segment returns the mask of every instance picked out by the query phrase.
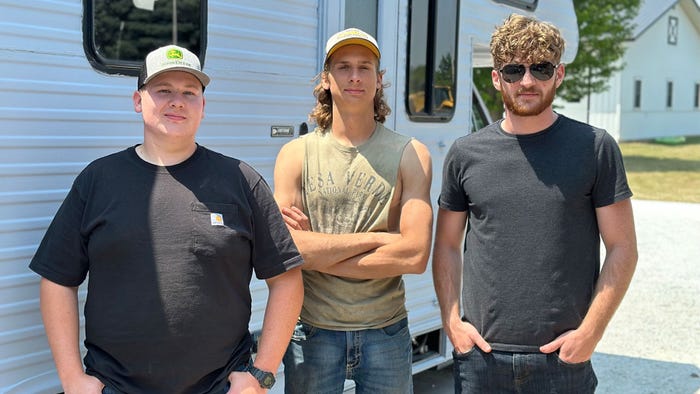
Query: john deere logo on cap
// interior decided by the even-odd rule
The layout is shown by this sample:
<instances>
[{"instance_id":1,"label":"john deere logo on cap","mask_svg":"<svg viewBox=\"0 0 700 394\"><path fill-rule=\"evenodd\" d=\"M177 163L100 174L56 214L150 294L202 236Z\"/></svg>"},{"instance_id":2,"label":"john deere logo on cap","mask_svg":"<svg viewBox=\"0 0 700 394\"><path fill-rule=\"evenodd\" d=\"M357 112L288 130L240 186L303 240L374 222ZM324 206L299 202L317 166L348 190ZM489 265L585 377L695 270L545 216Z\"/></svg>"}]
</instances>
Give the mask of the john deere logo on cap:
<instances>
[{"instance_id":1,"label":"john deere logo on cap","mask_svg":"<svg viewBox=\"0 0 700 394\"><path fill-rule=\"evenodd\" d=\"M169 49L166 54L166 58L171 59L183 59L183 52L177 49Z\"/></svg>"}]
</instances>

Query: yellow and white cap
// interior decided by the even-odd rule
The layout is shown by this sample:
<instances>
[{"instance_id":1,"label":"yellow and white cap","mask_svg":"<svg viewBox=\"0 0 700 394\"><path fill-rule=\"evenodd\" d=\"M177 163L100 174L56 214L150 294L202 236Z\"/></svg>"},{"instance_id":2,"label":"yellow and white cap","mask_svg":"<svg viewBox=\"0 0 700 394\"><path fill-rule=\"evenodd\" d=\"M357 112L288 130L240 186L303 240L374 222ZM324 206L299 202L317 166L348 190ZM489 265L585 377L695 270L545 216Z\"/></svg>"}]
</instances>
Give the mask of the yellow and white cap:
<instances>
[{"instance_id":1,"label":"yellow and white cap","mask_svg":"<svg viewBox=\"0 0 700 394\"><path fill-rule=\"evenodd\" d=\"M371 50L379 60L381 56L377 42L375 38L369 34L357 28L349 28L336 33L329 38L326 44L325 51L326 53L324 61L325 65L334 52L347 45L361 45Z\"/></svg>"}]
</instances>

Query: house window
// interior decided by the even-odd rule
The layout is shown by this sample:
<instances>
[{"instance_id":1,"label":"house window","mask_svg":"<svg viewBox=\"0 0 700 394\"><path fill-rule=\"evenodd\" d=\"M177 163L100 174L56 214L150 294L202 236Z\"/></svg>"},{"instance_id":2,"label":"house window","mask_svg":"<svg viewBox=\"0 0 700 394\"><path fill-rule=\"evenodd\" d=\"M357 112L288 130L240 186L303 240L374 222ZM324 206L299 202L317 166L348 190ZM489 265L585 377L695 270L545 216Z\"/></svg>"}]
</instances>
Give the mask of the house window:
<instances>
[{"instance_id":1,"label":"house window","mask_svg":"<svg viewBox=\"0 0 700 394\"><path fill-rule=\"evenodd\" d=\"M198 55L203 63L206 46L207 0L83 0L83 39L86 56L94 68L110 74L137 75L144 58L149 52L158 47L169 44L176 44L186 48Z\"/></svg>"},{"instance_id":2,"label":"house window","mask_svg":"<svg viewBox=\"0 0 700 394\"><path fill-rule=\"evenodd\" d=\"M457 34L458 0L412 0L409 6L408 59L406 108L411 120L417 121L446 122L452 118L455 110L457 58Z\"/></svg>"},{"instance_id":3,"label":"house window","mask_svg":"<svg viewBox=\"0 0 700 394\"><path fill-rule=\"evenodd\" d=\"M637 109L641 108L641 101L642 81L640 80L635 80L634 83L634 108Z\"/></svg>"},{"instance_id":4,"label":"house window","mask_svg":"<svg viewBox=\"0 0 700 394\"><path fill-rule=\"evenodd\" d=\"M700 83L695 83L694 88L694 108L696 109L700 109Z\"/></svg>"},{"instance_id":5,"label":"house window","mask_svg":"<svg viewBox=\"0 0 700 394\"><path fill-rule=\"evenodd\" d=\"M668 109L672 108L673 104L673 82L668 80L667 84L666 95L666 106Z\"/></svg>"},{"instance_id":6,"label":"house window","mask_svg":"<svg viewBox=\"0 0 700 394\"><path fill-rule=\"evenodd\" d=\"M377 38L377 6L378 0L354 0L351 2L346 0L345 7L345 28L358 28Z\"/></svg>"},{"instance_id":7,"label":"house window","mask_svg":"<svg viewBox=\"0 0 700 394\"><path fill-rule=\"evenodd\" d=\"M669 45L677 45L678 39L678 28L679 30L678 22L678 18L674 16L669 16L668 22L667 33L667 41Z\"/></svg>"}]
</instances>

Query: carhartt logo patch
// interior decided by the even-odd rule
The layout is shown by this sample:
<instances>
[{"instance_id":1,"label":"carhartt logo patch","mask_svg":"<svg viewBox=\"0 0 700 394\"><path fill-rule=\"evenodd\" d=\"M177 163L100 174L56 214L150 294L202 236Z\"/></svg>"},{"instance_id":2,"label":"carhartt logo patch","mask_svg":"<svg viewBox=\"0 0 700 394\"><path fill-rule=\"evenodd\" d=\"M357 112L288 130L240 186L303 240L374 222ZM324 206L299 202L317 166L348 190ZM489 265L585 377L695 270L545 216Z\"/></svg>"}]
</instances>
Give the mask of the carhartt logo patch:
<instances>
[{"instance_id":1,"label":"carhartt logo patch","mask_svg":"<svg viewBox=\"0 0 700 394\"><path fill-rule=\"evenodd\" d=\"M166 58L171 59L183 59L183 52L177 49L169 49L166 54Z\"/></svg>"},{"instance_id":2,"label":"carhartt logo patch","mask_svg":"<svg viewBox=\"0 0 700 394\"><path fill-rule=\"evenodd\" d=\"M224 224L223 215L219 213L211 213L210 215L211 225L214 226L224 226Z\"/></svg>"}]
</instances>

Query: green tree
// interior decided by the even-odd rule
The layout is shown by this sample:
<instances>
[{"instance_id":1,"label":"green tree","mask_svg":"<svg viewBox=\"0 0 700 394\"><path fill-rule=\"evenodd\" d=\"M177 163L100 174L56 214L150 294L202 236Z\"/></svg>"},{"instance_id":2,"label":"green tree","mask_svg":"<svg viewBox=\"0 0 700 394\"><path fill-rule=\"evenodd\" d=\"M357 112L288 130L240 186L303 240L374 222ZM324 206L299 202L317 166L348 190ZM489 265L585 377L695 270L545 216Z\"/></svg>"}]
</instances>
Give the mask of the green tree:
<instances>
[{"instance_id":1,"label":"green tree","mask_svg":"<svg viewBox=\"0 0 700 394\"><path fill-rule=\"evenodd\" d=\"M631 39L633 28L633 21L639 10L640 0L574 0L574 5L578 20L579 30L579 46L576 58L566 69L567 75L558 92L558 96L568 101L578 101L582 98L592 93L601 93L608 89L607 81L611 75L623 69L625 65L620 62L626 50L625 41Z\"/></svg>"},{"instance_id":2,"label":"green tree","mask_svg":"<svg viewBox=\"0 0 700 394\"><path fill-rule=\"evenodd\" d=\"M133 0L100 0L94 2L94 19L95 41L98 45L100 54L110 59L140 62L148 52L160 46L172 43L173 9L173 0L161 0L156 2L153 12L134 7ZM200 53L201 22L198 18L201 0L177 0L177 35L178 45L185 47L196 53Z\"/></svg>"},{"instance_id":3,"label":"green tree","mask_svg":"<svg viewBox=\"0 0 700 394\"><path fill-rule=\"evenodd\" d=\"M441 86L448 86L452 87L454 83L453 61L451 52L446 54L442 56L438 65L438 69L435 74L435 80L434 85Z\"/></svg>"},{"instance_id":4,"label":"green tree","mask_svg":"<svg viewBox=\"0 0 700 394\"><path fill-rule=\"evenodd\" d=\"M579 44L576 58L571 64L567 64L565 81L558 90L558 96L568 101L579 101L588 94L604 92L608 89L607 80L612 74L621 70L625 65L620 61L626 49L625 41L631 38L633 27L633 21L639 10L640 0L573 0L574 8L577 16L579 29ZM474 82L480 91L494 119L500 118L503 110L500 94L492 85L490 73L491 69L474 69Z\"/></svg>"}]
</instances>

